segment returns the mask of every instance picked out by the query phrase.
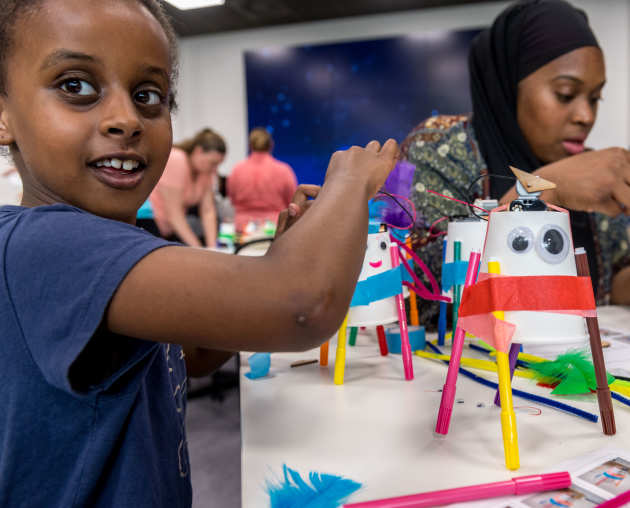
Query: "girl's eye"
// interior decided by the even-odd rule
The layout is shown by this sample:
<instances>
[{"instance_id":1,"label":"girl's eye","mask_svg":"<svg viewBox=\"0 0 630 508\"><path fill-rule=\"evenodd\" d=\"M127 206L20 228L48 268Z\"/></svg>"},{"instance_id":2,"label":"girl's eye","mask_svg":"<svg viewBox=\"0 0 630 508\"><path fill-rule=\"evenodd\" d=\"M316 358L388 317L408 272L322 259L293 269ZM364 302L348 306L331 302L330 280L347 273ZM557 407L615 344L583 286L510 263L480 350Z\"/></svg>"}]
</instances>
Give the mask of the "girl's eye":
<instances>
[{"instance_id":1,"label":"girl's eye","mask_svg":"<svg viewBox=\"0 0 630 508\"><path fill-rule=\"evenodd\" d=\"M76 95L83 96L87 96L96 95L97 93L94 87L88 82L84 80L74 78L76 79L69 79L60 84L60 88L65 92Z\"/></svg>"},{"instance_id":2,"label":"girl's eye","mask_svg":"<svg viewBox=\"0 0 630 508\"><path fill-rule=\"evenodd\" d=\"M157 105L162 103L162 96L158 92L150 90L143 90L136 93L134 97L136 101L144 105Z\"/></svg>"},{"instance_id":3,"label":"girl's eye","mask_svg":"<svg viewBox=\"0 0 630 508\"><path fill-rule=\"evenodd\" d=\"M387 249L387 245L384 241L380 243L380 247L382 250L386 250Z\"/></svg>"}]
</instances>

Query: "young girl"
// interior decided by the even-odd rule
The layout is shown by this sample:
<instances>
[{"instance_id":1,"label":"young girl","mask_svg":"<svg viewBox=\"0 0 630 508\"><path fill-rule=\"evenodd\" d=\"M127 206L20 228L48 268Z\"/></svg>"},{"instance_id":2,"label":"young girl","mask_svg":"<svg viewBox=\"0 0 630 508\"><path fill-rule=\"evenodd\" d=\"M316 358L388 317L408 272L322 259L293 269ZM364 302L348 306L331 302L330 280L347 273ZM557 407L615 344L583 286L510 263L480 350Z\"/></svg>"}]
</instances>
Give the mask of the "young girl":
<instances>
[{"instance_id":1,"label":"young girl","mask_svg":"<svg viewBox=\"0 0 630 508\"><path fill-rule=\"evenodd\" d=\"M398 147L392 139L381 148L377 142L333 154L323 187L302 186L280 220L278 237L266 256L259 258L229 256L170 243L134 227L136 212L160 177L170 152L175 54L173 33L155 0L0 0L0 143L9 147L24 184L22 206L0 207L0 341L0 505L60 507L191 506L191 494L184 427L186 361L193 375L221 364L234 350L291 351L316 347L336 331L349 304L364 253L368 219L367 201L380 188L395 162Z\"/></svg>"}]
</instances>

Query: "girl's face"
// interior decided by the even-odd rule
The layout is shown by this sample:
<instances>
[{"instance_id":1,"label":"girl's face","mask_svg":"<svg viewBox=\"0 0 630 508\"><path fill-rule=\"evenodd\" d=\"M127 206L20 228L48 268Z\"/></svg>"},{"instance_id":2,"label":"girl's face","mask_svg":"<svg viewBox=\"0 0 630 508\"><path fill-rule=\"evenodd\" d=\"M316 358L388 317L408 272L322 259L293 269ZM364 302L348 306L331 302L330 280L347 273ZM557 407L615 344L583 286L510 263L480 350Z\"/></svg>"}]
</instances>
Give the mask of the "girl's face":
<instances>
[{"instance_id":1,"label":"girl's face","mask_svg":"<svg viewBox=\"0 0 630 508\"><path fill-rule=\"evenodd\" d=\"M585 47L570 52L555 59L537 70L519 82L517 97L517 121L522 132L533 152L542 163L550 163L584 151L584 142L595 122L598 104L605 81L605 66L601 50L595 47Z\"/></svg>"},{"instance_id":2,"label":"girl's face","mask_svg":"<svg viewBox=\"0 0 630 508\"><path fill-rule=\"evenodd\" d=\"M216 173L220 164L224 161L225 155L216 150L204 151L201 146L197 145L192 151L190 155L190 159L194 170L200 173Z\"/></svg>"},{"instance_id":3,"label":"girl's face","mask_svg":"<svg viewBox=\"0 0 630 508\"><path fill-rule=\"evenodd\" d=\"M0 97L0 143L14 146L13 152L24 183L23 203L26 207L65 202L104 217L135 223L135 213L160 178L171 148L172 136L170 113L168 105L170 62L168 40L158 21L139 2L118 0L45 0L37 11L21 16L15 26L15 38L7 63L7 94Z\"/></svg>"}]
</instances>

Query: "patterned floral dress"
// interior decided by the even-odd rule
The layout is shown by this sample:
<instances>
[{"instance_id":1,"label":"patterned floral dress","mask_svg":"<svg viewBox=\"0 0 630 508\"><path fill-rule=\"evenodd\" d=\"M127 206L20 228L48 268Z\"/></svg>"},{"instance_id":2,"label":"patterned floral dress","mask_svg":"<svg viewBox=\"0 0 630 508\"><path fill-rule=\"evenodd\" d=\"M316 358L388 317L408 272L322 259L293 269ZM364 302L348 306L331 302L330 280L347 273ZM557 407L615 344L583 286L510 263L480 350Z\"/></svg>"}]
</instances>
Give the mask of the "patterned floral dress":
<instances>
[{"instance_id":1,"label":"patterned floral dress","mask_svg":"<svg viewBox=\"0 0 630 508\"><path fill-rule=\"evenodd\" d=\"M418 213L424 219L424 225L414 238L414 249L439 281L442 261L442 238L430 233L447 230L447 220L439 222L429 231L432 224L441 218L469 215L467 206L428 192L427 189L468 202L486 194L481 176L486 173L486 165L478 146L470 117L466 115L430 117L414 128L401 145L402 156L416 167L410 197ZM609 303L613 275L623 267L630 264L630 254L628 250L628 236L625 217L612 218L598 213L591 213L590 217L595 238L599 276L597 283L597 304ZM421 324L433 329L437 322L438 304L422 301L419 307Z\"/></svg>"}]
</instances>

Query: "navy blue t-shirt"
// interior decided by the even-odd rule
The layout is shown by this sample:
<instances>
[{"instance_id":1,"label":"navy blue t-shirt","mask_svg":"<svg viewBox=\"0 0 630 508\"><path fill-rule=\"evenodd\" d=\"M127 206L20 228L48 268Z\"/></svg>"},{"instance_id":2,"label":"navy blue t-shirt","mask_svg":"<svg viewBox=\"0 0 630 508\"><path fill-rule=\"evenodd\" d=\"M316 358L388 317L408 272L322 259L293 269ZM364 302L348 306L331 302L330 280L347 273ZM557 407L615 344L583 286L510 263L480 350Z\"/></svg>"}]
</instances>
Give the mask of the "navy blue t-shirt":
<instances>
[{"instance_id":1,"label":"navy blue t-shirt","mask_svg":"<svg viewBox=\"0 0 630 508\"><path fill-rule=\"evenodd\" d=\"M60 204L29 209L15 206L0 206L0 507L134 507L190 507L192 498L184 424L186 375L181 347L115 335L102 326L106 309L116 289L132 267L152 250L171 244L131 225L98 217L70 206Z\"/></svg>"}]
</instances>

